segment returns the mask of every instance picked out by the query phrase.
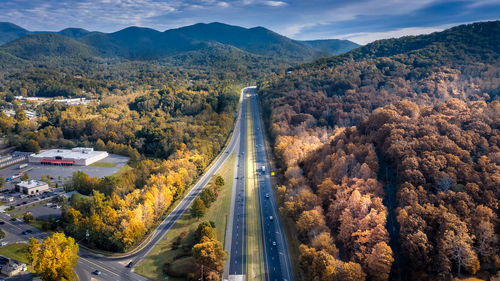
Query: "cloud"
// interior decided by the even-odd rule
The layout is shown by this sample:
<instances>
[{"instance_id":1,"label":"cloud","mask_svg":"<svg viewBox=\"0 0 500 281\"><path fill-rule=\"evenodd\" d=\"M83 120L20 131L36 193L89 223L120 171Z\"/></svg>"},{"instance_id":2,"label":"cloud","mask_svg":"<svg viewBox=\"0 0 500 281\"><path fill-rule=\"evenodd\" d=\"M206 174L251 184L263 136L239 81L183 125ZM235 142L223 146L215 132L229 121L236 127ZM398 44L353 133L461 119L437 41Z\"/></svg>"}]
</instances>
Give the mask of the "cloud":
<instances>
[{"instance_id":1,"label":"cloud","mask_svg":"<svg viewBox=\"0 0 500 281\"><path fill-rule=\"evenodd\" d=\"M262 4L273 7L278 7L285 6L289 5L285 2L281 1L263 1Z\"/></svg>"},{"instance_id":2,"label":"cloud","mask_svg":"<svg viewBox=\"0 0 500 281\"><path fill-rule=\"evenodd\" d=\"M218 5L217 6L224 8L230 7L230 4L226 2L220 2L216 4Z\"/></svg>"}]
</instances>

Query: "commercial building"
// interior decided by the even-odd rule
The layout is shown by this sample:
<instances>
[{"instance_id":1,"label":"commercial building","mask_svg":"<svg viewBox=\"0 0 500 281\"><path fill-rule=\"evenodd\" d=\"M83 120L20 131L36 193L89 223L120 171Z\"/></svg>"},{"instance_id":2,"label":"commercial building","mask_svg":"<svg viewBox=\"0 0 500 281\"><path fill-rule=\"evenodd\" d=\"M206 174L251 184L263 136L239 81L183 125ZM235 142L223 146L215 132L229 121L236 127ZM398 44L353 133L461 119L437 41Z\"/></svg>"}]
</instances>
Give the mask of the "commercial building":
<instances>
[{"instance_id":1,"label":"commercial building","mask_svg":"<svg viewBox=\"0 0 500 281\"><path fill-rule=\"evenodd\" d=\"M31 180L27 181L22 181L19 183L15 185L16 190L23 193L28 195L32 195L40 193L49 190L49 187L47 183L41 181L35 180Z\"/></svg>"},{"instance_id":2,"label":"commercial building","mask_svg":"<svg viewBox=\"0 0 500 281\"><path fill-rule=\"evenodd\" d=\"M96 151L92 148L77 147L70 150L64 149L54 149L50 150L34 155L29 156L29 162L34 163L52 165L73 165L86 166L103 159L107 157L108 153L104 151Z\"/></svg>"}]
</instances>

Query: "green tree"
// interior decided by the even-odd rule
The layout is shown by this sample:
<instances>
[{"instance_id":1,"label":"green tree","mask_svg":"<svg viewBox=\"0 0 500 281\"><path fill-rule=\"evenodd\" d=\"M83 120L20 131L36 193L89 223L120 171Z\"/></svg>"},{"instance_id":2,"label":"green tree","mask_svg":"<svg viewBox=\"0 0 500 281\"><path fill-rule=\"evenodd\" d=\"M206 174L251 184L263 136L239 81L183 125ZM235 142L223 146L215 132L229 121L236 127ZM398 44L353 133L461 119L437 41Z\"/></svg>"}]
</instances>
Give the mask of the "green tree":
<instances>
[{"instance_id":1,"label":"green tree","mask_svg":"<svg viewBox=\"0 0 500 281\"><path fill-rule=\"evenodd\" d=\"M215 232L211 223L207 221L200 223L194 234L196 243L200 243L203 237L206 237L210 239L215 239Z\"/></svg>"},{"instance_id":2,"label":"green tree","mask_svg":"<svg viewBox=\"0 0 500 281\"><path fill-rule=\"evenodd\" d=\"M215 182L215 184L219 187L220 187L224 186L225 182L224 183L224 178L222 176L218 175L216 175Z\"/></svg>"},{"instance_id":3,"label":"green tree","mask_svg":"<svg viewBox=\"0 0 500 281\"><path fill-rule=\"evenodd\" d=\"M207 208L209 208L211 204L212 203L216 200L217 196L213 189L209 187L207 187L201 192L199 197L200 197Z\"/></svg>"},{"instance_id":4,"label":"green tree","mask_svg":"<svg viewBox=\"0 0 500 281\"><path fill-rule=\"evenodd\" d=\"M207 210L206 207L200 197L196 197L196 198L193 203L190 210L192 217L200 219L198 218L200 218L204 216Z\"/></svg>"},{"instance_id":5,"label":"green tree","mask_svg":"<svg viewBox=\"0 0 500 281\"><path fill-rule=\"evenodd\" d=\"M33 152L38 153L40 151L40 147L39 143L35 140L30 140L26 142L24 149L29 152Z\"/></svg>"},{"instance_id":6,"label":"green tree","mask_svg":"<svg viewBox=\"0 0 500 281\"><path fill-rule=\"evenodd\" d=\"M25 222L28 223L32 222L34 219L34 217L32 213L31 212L28 212L24 213L23 217Z\"/></svg>"},{"instance_id":7,"label":"green tree","mask_svg":"<svg viewBox=\"0 0 500 281\"><path fill-rule=\"evenodd\" d=\"M0 177L0 188L3 188L4 186L6 181L4 177Z\"/></svg>"},{"instance_id":8,"label":"green tree","mask_svg":"<svg viewBox=\"0 0 500 281\"><path fill-rule=\"evenodd\" d=\"M29 179L29 174L27 173L23 173L22 177L21 175L21 180L24 181L28 181Z\"/></svg>"},{"instance_id":9,"label":"green tree","mask_svg":"<svg viewBox=\"0 0 500 281\"><path fill-rule=\"evenodd\" d=\"M43 280L50 281L67 281L74 280L74 268L76 267L77 259L78 246L72 237L67 237L62 233L54 233L53 235L44 239L42 245L37 239L31 238L29 242L28 253L29 259L32 264L35 271Z\"/></svg>"}]
</instances>

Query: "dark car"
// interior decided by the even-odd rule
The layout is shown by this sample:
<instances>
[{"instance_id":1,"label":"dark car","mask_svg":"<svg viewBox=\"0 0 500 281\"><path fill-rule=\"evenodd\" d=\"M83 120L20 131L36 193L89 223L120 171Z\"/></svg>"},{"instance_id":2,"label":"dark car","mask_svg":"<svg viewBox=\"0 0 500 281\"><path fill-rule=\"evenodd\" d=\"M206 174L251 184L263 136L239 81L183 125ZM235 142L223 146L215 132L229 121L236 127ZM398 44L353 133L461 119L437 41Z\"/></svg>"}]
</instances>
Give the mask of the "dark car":
<instances>
[{"instance_id":1,"label":"dark car","mask_svg":"<svg viewBox=\"0 0 500 281\"><path fill-rule=\"evenodd\" d=\"M13 222L18 220L15 218L11 218L10 221L14 221Z\"/></svg>"},{"instance_id":2,"label":"dark car","mask_svg":"<svg viewBox=\"0 0 500 281\"><path fill-rule=\"evenodd\" d=\"M29 229L24 232L28 233L32 233L33 231Z\"/></svg>"},{"instance_id":3,"label":"dark car","mask_svg":"<svg viewBox=\"0 0 500 281\"><path fill-rule=\"evenodd\" d=\"M128 263L126 267L128 268L132 268L133 266L133 262L129 262L131 263Z\"/></svg>"},{"instance_id":4,"label":"dark car","mask_svg":"<svg viewBox=\"0 0 500 281\"><path fill-rule=\"evenodd\" d=\"M92 273L96 275L101 275L101 272L98 270L96 270Z\"/></svg>"},{"instance_id":5,"label":"dark car","mask_svg":"<svg viewBox=\"0 0 500 281\"><path fill-rule=\"evenodd\" d=\"M25 235L28 233L25 231L24 231L20 234Z\"/></svg>"},{"instance_id":6,"label":"dark car","mask_svg":"<svg viewBox=\"0 0 500 281\"><path fill-rule=\"evenodd\" d=\"M0 221L0 225L2 225L6 223L4 221Z\"/></svg>"}]
</instances>

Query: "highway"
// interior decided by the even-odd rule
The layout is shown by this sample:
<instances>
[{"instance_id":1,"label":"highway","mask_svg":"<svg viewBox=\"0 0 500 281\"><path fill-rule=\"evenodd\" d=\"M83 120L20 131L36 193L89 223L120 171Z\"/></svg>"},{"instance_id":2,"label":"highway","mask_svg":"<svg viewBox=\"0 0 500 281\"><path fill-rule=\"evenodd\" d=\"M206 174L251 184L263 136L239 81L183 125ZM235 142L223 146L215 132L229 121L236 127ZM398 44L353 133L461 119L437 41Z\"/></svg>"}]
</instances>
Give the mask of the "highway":
<instances>
[{"instance_id":1,"label":"highway","mask_svg":"<svg viewBox=\"0 0 500 281\"><path fill-rule=\"evenodd\" d=\"M277 205L274 196L270 175L270 167L268 163L265 144L262 129L262 123L257 101L257 96L254 89L251 93L251 99L250 97L254 130L255 158L257 170L257 176L259 188L259 195L260 207L262 238L264 253L265 281L289 281L293 280L293 276L288 248Z\"/></svg>"}]
</instances>

